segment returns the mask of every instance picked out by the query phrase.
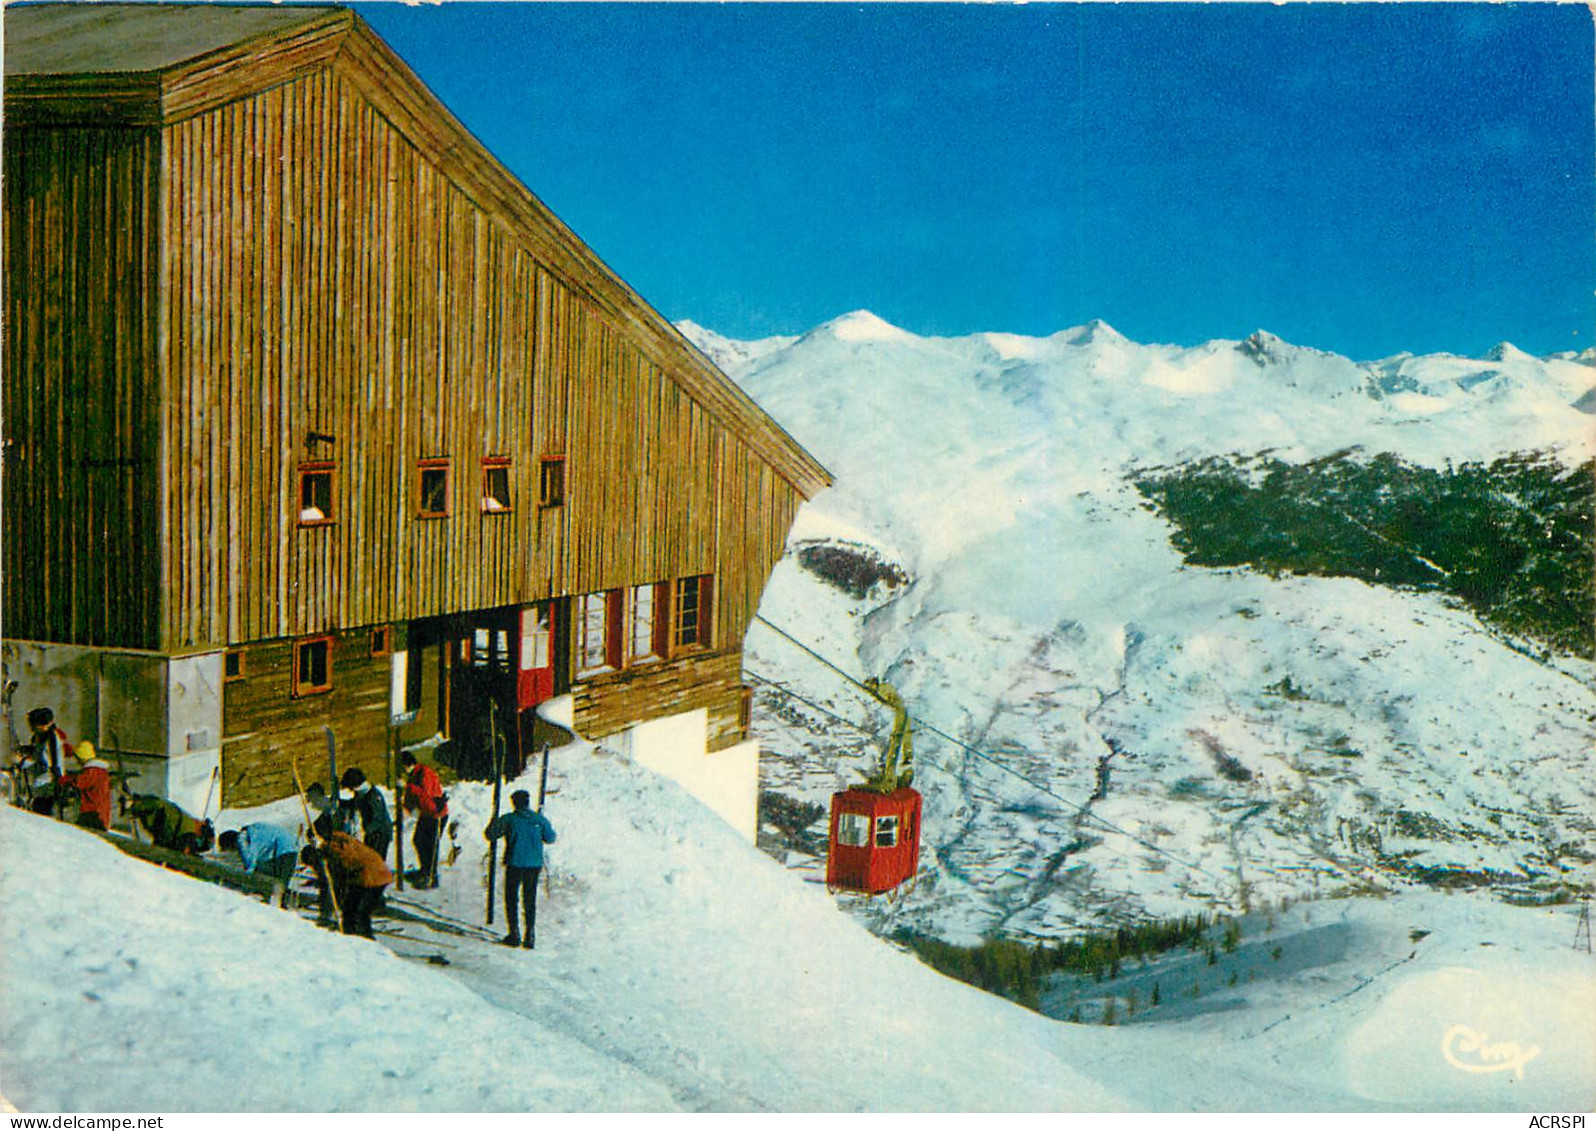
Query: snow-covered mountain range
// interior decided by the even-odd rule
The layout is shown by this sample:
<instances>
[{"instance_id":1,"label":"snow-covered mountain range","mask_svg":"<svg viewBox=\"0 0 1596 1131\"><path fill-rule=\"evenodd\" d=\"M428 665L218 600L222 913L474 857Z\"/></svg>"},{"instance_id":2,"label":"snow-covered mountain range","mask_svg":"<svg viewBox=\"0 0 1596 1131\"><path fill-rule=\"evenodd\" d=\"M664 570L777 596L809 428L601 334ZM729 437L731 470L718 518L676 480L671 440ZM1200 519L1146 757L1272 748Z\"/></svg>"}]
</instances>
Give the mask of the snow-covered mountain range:
<instances>
[{"instance_id":1,"label":"snow-covered mountain range","mask_svg":"<svg viewBox=\"0 0 1596 1131\"><path fill-rule=\"evenodd\" d=\"M803 508L761 614L855 676L884 675L906 694L912 713L956 742L920 729L917 783L927 802L921 882L906 898L862 907L879 929L906 927L964 942L996 933L1053 936L1076 928L1420 877L1451 884L1589 885L1596 853L1596 701L1589 662L1516 646L1448 597L1331 578L1192 568L1171 545L1171 527L1130 482L1132 470L1234 453L1300 462L1354 449L1436 468L1526 451L1548 452L1572 468L1596 453L1596 371L1589 356L1532 357L1504 343L1482 358L1404 355L1365 364L1259 333L1190 347L1135 344L1100 321L1041 338L992 332L951 339L916 336L861 310L795 337L736 343L689 324L682 329L834 473L836 485ZM756 621L748 641L748 666L761 688L757 718L766 788L817 805L868 769L887 717L832 671ZM804 567L806 548L837 547L882 577L860 596Z\"/></svg>"}]
</instances>

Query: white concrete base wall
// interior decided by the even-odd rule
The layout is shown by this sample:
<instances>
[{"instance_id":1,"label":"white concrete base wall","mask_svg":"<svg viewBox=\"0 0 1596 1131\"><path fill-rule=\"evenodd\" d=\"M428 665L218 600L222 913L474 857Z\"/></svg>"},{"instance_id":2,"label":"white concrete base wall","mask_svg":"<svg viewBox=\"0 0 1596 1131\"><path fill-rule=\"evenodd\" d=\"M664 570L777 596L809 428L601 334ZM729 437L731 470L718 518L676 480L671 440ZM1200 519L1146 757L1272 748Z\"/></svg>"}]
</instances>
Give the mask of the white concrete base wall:
<instances>
[{"instance_id":1,"label":"white concrete base wall","mask_svg":"<svg viewBox=\"0 0 1596 1131\"><path fill-rule=\"evenodd\" d=\"M759 762L759 745L757 741L750 740L709 754L705 756L713 774L727 782L735 784L735 798L729 797L724 806L713 806L751 846L756 843L758 822Z\"/></svg>"},{"instance_id":2,"label":"white concrete base wall","mask_svg":"<svg viewBox=\"0 0 1596 1131\"><path fill-rule=\"evenodd\" d=\"M124 768L139 774L127 783L130 791L165 796L198 817L210 793L209 817L220 807L220 785L211 782L220 764L222 652L171 658L154 653L38 642L6 641L0 651L4 678L18 683L13 701L14 723L19 742L30 742L25 713L35 706L49 706L72 743L90 739L113 764L120 752Z\"/></svg>"},{"instance_id":3,"label":"white concrete base wall","mask_svg":"<svg viewBox=\"0 0 1596 1131\"><path fill-rule=\"evenodd\" d=\"M602 739L603 745L676 782L718 814L752 845L757 833L758 744L752 740L717 752L707 752L708 712L703 708L662 719L650 721Z\"/></svg>"},{"instance_id":4,"label":"white concrete base wall","mask_svg":"<svg viewBox=\"0 0 1596 1131\"><path fill-rule=\"evenodd\" d=\"M211 750L167 758L165 763L166 776L164 795L194 817L214 818L221 809L221 785L215 779L220 766L220 750Z\"/></svg>"}]
</instances>

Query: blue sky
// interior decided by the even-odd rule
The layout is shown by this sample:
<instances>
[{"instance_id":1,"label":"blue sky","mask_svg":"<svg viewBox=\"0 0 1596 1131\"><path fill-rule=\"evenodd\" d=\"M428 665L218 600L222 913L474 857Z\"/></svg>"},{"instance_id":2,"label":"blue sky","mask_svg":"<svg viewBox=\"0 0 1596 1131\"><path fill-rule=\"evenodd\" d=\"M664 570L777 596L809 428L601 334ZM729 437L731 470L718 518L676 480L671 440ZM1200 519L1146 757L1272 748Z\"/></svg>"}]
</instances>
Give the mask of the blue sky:
<instances>
[{"instance_id":1,"label":"blue sky","mask_svg":"<svg viewBox=\"0 0 1596 1131\"><path fill-rule=\"evenodd\" d=\"M919 334L959 335L986 329L1043 335L1099 316L1137 340L1188 343L1268 329L1290 340L1366 360L1406 350L1477 353L1504 339L1537 353L1596 345L1592 15L1577 4L740 5L447 4L437 6L359 5L359 11L491 150L652 304L673 320L688 318L737 338L796 332L861 307Z\"/></svg>"}]
</instances>

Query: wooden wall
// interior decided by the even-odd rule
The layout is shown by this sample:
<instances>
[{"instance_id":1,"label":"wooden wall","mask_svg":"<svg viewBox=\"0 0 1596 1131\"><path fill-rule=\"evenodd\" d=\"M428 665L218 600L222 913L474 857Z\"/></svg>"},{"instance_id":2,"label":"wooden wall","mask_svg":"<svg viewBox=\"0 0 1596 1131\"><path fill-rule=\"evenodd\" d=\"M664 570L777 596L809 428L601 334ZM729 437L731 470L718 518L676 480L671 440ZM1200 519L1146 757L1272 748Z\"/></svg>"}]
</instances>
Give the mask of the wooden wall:
<instances>
[{"instance_id":1,"label":"wooden wall","mask_svg":"<svg viewBox=\"0 0 1596 1131\"><path fill-rule=\"evenodd\" d=\"M281 640L252 645L244 650L244 676L223 684L222 802L228 806L254 805L295 793L291 766L296 759L305 784L327 780L327 761L323 723L332 723L337 734L339 770L359 766L373 782L386 785L391 657L370 655L370 629L337 634L330 649L332 689L326 693L292 697L293 642Z\"/></svg>"},{"instance_id":2,"label":"wooden wall","mask_svg":"<svg viewBox=\"0 0 1596 1131\"><path fill-rule=\"evenodd\" d=\"M695 654L674 660L592 677L574 688L576 730L584 736L595 738L618 732L640 720L705 708L709 709L709 750L720 750L743 740L741 725L742 655L739 638L737 647L728 651Z\"/></svg>"},{"instance_id":3,"label":"wooden wall","mask_svg":"<svg viewBox=\"0 0 1596 1131\"><path fill-rule=\"evenodd\" d=\"M189 649L525 603L546 597L711 572L727 594L718 639L740 643L749 603L778 552L798 496L611 322L582 286L535 259L513 230L419 153L333 68L168 128L164 171L167 311L162 325L167 377L164 420L172 441L165 570L172 596L164 634L168 648ZM298 463L335 460L335 523L301 528L295 521ZM452 513L445 519L417 518L418 459L451 459ZM480 512L481 459L509 455L515 506L509 514ZM567 502L557 509L536 506L538 456L567 456ZM740 529L754 507L754 530Z\"/></svg>"},{"instance_id":4,"label":"wooden wall","mask_svg":"<svg viewBox=\"0 0 1596 1131\"><path fill-rule=\"evenodd\" d=\"M747 628L758 607L765 584L782 555L786 538L803 499L779 476L736 438L726 437L719 469L719 514L716 563L715 640L740 647Z\"/></svg>"},{"instance_id":5,"label":"wooden wall","mask_svg":"<svg viewBox=\"0 0 1596 1131\"><path fill-rule=\"evenodd\" d=\"M155 381L156 191L158 136L152 129L7 128L3 140L5 280L4 361L3 619L7 637L151 649L159 644L160 591L157 550L163 539L157 502L160 472Z\"/></svg>"},{"instance_id":6,"label":"wooden wall","mask_svg":"<svg viewBox=\"0 0 1596 1131\"><path fill-rule=\"evenodd\" d=\"M716 743L735 742L742 637L801 498L824 474L729 384L706 378L692 352L646 320L646 308L555 220L487 156L460 148L452 120L421 123L430 107L350 62L393 69L362 31L335 63L159 127L13 127L4 138L6 272L4 630L13 637L189 652L247 645L247 677L225 688L226 776L241 778L228 803L287 793L287 754L319 759L320 721L336 718L341 740L378 758L386 740L387 660L371 661L365 627L709 573L715 575L715 651L577 686L591 729L708 705ZM337 633L332 693L289 698L292 640ZM298 525L298 467L328 460L334 467L334 522ZM441 520L418 517L418 460L450 459L452 512ZM514 508L503 514L479 509L483 457L509 457ZM566 504L538 508L538 460L545 453L566 457Z\"/></svg>"}]
</instances>

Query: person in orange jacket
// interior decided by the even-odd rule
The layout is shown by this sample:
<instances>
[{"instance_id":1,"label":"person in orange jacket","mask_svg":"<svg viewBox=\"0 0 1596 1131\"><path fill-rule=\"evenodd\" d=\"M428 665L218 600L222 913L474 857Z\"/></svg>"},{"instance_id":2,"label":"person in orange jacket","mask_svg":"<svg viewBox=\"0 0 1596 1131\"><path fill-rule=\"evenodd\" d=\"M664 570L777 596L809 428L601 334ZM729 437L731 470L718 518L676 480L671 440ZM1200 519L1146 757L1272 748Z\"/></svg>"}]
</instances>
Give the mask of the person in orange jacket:
<instances>
[{"instance_id":1,"label":"person in orange jacket","mask_svg":"<svg viewBox=\"0 0 1596 1131\"><path fill-rule=\"evenodd\" d=\"M400 757L405 779L403 802L406 810L416 813L416 827L412 842L417 854L416 886L421 887L437 887L437 856L440 831L448 814L447 801L436 773L429 767L418 763L414 755L407 751Z\"/></svg>"},{"instance_id":2,"label":"person in orange jacket","mask_svg":"<svg viewBox=\"0 0 1596 1131\"><path fill-rule=\"evenodd\" d=\"M322 837L318 848L307 847L301 855L306 863L323 868L335 892L342 915L342 933L373 938L371 915L381 905L384 889L395 878L382 857L359 840L346 833L331 831L331 823L325 815L315 821L316 832Z\"/></svg>"},{"instance_id":3,"label":"person in orange jacket","mask_svg":"<svg viewBox=\"0 0 1596 1131\"><path fill-rule=\"evenodd\" d=\"M77 791L80 811L76 822L79 826L102 831L109 829L111 821L111 782L109 765L98 757L92 743L86 740L77 745L75 753L81 764L81 770L63 775L61 785Z\"/></svg>"}]
</instances>

